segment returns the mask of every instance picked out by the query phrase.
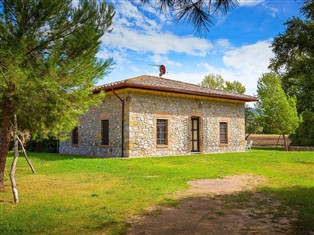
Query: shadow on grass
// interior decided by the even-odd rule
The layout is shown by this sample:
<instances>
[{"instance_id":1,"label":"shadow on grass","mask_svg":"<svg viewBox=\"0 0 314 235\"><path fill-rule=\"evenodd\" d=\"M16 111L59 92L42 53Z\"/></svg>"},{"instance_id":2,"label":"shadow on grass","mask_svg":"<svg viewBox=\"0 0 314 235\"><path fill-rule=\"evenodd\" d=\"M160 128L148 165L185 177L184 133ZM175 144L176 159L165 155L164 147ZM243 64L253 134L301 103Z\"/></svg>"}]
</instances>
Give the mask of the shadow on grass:
<instances>
[{"instance_id":1,"label":"shadow on grass","mask_svg":"<svg viewBox=\"0 0 314 235\"><path fill-rule=\"evenodd\" d=\"M74 155L62 154L54 153L36 152L28 152L29 157L32 158L36 158L43 161L55 161L64 160L83 159L104 159L109 157L100 157L90 156Z\"/></svg>"},{"instance_id":2,"label":"shadow on grass","mask_svg":"<svg viewBox=\"0 0 314 235\"><path fill-rule=\"evenodd\" d=\"M133 221L130 228L131 234L139 234L142 230L144 224L146 234L180 234L189 232L194 235L198 232L205 234L203 230L207 226L210 230L208 234L220 234L222 227L227 233L230 228L229 234L235 234L237 228L241 229L241 233L249 234L252 233L256 234L256 229L266 229L266 232L273 231L278 231L278 234L313 234L314 228L314 187L292 187L275 189L265 187L257 192L245 191L240 193L218 196L190 197L178 200L166 198L159 206L168 207L166 210L160 209L143 214L139 224ZM4 212L0 214L0 230L2 235L9 234L42 234L43 231L53 231L57 228L61 231L68 231L67 223L60 223L63 217L67 218L72 214L79 213L74 205L69 206L50 203L45 203L29 206L23 206L21 203L18 213L14 214ZM92 234L105 232L107 234L125 234L130 226L129 222L116 218L115 211L99 205L99 209L94 211L90 214L85 215L79 222L84 221L76 231L79 234ZM156 233L150 233L149 228L157 229ZM0 200L0 207L7 203ZM289 222L292 226L292 231L289 230ZM29 221L32 221L32 227L29 226ZM125 219L132 215L124 215ZM264 230L259 232L266 234ZM172 211L169 207L175 208ZM205 227L198 227L203 224Z\"/></svg>"},{"instance_id":3,"label":"shadow on grass","mask_svg":"<svg viewBox=\"0 0 314 235\"><path fill-rule=\"evenodd\" d=\"M287 205L295 209L298 213L298 219L295 223L295 228L294 232L297 234L314 234L314 181L312 187L301 187L281 188L275 190L271 188L264 188L263 191L272 193L275 193L275 197L283 201Z\"/></svg>"},{"instance_id":4,"label":"shadow on grass","mask_svg":"<svg viewBox=\"0 0 314 235\"><path fill-rule=\"evenodd\" d=\"M314 188L293 187L280 189L264 188L259 192L245 191L228 195L208 196L191 196L177 200L170 200L168 199L153 210L143 213L140 220L135 219L131 224L128 234L179 234L183 233L198 234L212 234L219 233L223 228L226 234L259 233L265 234L273 232L277 234L313 234L314 228L314 207L313 203L314 193ZM170 208L175 207L175 209Z\"/></svg>"},{"instance_id":5,"label":"shadow on grass","mask_svg":"<svg viewBox=\"0 0 314 235\"><path fill-rule=\"evenodd\" d=\"M284 151L282 147L283 146L274 147L276 146L253 146L252 149L257 150L265 150L280 151Z\"/></svg>"}]
</instances>

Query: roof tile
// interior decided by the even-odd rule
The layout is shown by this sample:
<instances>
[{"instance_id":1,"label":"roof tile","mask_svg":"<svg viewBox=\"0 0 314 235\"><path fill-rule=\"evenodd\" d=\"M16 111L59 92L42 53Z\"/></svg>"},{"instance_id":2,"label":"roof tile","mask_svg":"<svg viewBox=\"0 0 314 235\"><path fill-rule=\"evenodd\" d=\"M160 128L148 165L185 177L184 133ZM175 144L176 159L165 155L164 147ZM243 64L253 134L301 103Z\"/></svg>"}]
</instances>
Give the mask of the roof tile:
<instances>
[{"instance_id":1,"label":"roof tile","mask_svg":"<svg viewBox=\"0 0 314 235\"><path fill-rule=\"evenodd\" d=\"M123 88L130 87L154 90L178 93L199 95L202 96L221 98L237 100L248 101L254 101L258 100L255 97L247 95L243 95L235 93L214 89L207 88L194 84L187 83L170 79L147 75L143 75L136 77L127 79L115 82L106 84L94 88L94 92L102 90L120 89Z\"/></svg>"}]
</instances>

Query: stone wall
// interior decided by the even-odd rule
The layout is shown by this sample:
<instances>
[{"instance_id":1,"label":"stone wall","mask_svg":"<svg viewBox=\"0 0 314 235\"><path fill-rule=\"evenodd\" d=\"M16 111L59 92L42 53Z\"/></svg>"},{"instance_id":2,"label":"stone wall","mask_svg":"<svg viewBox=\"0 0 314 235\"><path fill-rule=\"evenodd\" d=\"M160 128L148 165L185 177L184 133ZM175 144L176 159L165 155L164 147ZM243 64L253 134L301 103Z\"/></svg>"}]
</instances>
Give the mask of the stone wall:
<instances>
[{"instance_id":1,"label":"stone wall","mask_svg":"<svg viewBox=\"0 0 314 235\"><path fill-rule=\"evenodd\" d=\"M125 101L125 128L124 135L125 139L124 152L125 157L165 156L174 155L185 155L191 153L191 117L196 116L200 118L200 153L221 152L245 151L244 142L245 133L244 113L244 103L237 103L207 100L202 99L172 96L167 96L158 94L140 93L132 91L127 93L119 94ZM80 120L79 133L79 142L78 146L73 146L69 140L60 144L60 153L82 155L105 157L121 156L121 103L119 99L113 95L108 95L100 106L91 108L89 112L82 116ZM169 142L167 146L158 147L156 143L156 125L157 119L168 119L168 136ZM101 146L101 120L109 119L109 134L110 144L106 147ZM219 122L228 122L228 144L222 146L219 142Z\"/></svg>"},{"instance_id":2,"label":"stone wall","mask_svg":"<svg viewBox=\"0 0 314 235\"><path fill-rule=\"evenodd\" d=\"M129 106L130 112L129 116L130 120L129 125L129 141L127 145L128 153L128 157L171 155L181 155L191 153L191 117L196 116L200 118L200 140L201 138L200 149L200 153L219 152L244 151L245 124L244 119L244 104L240 103L222 102L166 96L147 94L143 94L129 93L130 98ZM160 118L169 120L169 143L167 147L158 147L156 144L156 120ZM219 122L228 122L228 144L222 146L219 142Z\"/></svg>"},{"instance_id":3,"label":"stone wall","mask_svg":"<svg viewBox=\"0 0 314 235\"><path fill-rule=\"evenodd\" d=\"M69 135L69 140L60 143L59 152L63 154L84 155L88 156L109 157L121 157L121 143L122 145L121 132L122 128L121 123L121 114L122 110L121 105L121 101L116 97L112 95L107 95L102 104L96 107L91 107L89 111L79 119L79 142L77 146L71 145L71 132ZM109 146L101 146L101 121L106 119L110 120L109 121ZM125 121L127 125L128 116L128 112L125 112ZM127 132L128 128L125 128L125 138L128 134ZM124 99L124 94L120 96Z\"/></svg>"}]
</instances>

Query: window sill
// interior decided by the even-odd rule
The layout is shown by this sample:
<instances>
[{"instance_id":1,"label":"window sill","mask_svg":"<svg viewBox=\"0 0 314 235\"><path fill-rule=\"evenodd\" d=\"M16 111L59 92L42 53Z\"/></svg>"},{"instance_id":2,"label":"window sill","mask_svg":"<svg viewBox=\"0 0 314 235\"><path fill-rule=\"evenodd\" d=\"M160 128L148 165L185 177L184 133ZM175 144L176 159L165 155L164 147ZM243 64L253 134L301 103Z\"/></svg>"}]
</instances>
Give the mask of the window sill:
<instances>
[{"instance_id":1,"label":"window sill","mask_svg":"<svg viewBox=\"0 0 314 235\"><path fill-rule=\"evenodd\" d=\"M79 147L79 144L71 144L72 147Z\"/></svg>"},{"instance_id":2,"label":"window sill","mask_svg":"<svg viewBox=\"0 0 314 235\"><path fill-rule=\"evenodd\" d=\"M220 147L228 147L230 145L227 143L225 144L219 144Z\"/></svg>"},{"instance_id":3,"label":"window sill","mask_svg":"<svg viewBox=\"0 0 314 235\"><path fill-rule=\"evenodd\" d=\"M170 146L166 145L157 145L156 148L168 148Z\"/></svg>"},{"instance_id":4,"label":"window sill","mask_svg":"<svg viewBox=\"0 0 314 235\"><path fill-rule=\"evenodd\" d=\"M109 148L109 145L101 145L98 147L103 148Z\"/></svg>"}]
</instances>

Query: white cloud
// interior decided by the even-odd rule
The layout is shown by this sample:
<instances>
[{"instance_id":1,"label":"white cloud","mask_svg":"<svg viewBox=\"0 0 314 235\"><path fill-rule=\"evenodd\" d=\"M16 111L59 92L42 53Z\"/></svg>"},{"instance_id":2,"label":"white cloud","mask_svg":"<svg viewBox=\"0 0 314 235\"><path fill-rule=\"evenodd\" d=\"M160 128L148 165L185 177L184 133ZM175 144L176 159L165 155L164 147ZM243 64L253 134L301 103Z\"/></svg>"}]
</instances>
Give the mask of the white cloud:
<instances>
[{"instance_id":1,"label":"white cloud","mask_svg":"<svg viewBox=\"0 0 314 235\"><path fill-rule=\"evenodd\" d=\"M162 32L163 21L161 22L162 17L149 18L138 9L135 5L128 1L123 1L123 3L117 3L116 8L117 14L114 20L113 27L113 32L109 34L105 34L102 38L103 45L108 48L122 50L132 50L139 53L146 53L151 52L155 54L166 54L170 52L184 53L189 55L198 56L206 56L213 47L213 45L207 40L192 36L178 36L170 32ZM153 10L151 6L145 8L152 12ZM156 12L155 15L159 15Z\"/></svg>"},{"instance_id":2,"label":"white cloud","mask_svg":"<svg viewBox=\"0 0 314 235\"><path fill-rule=\"evenodd\" d=\"M231 44L229 40L227 39L220 39L216 41L216 45L220 47L226 48L231 47Z\"/></svg>"},{"instance_id":3,"label":"white cloud","mask_svg":"<svg viewBox=\"0 0 314 235\"><path fill-rule=\"evenodd\" d=\"M174 17L173 14L169 9L165 9L162 11L158 8L149 2L142 5L141 6L141 7L144 11L149 13L153 15L159 19L159 22L161 22L164 24L171 24L171 21L172 23Z\"/></svg>"},{"instance_id":4,"label":"white cloud","mask_svg":"<svg viewBox=\"0 0 314 235\"><path fill-rule=\"evenodd\" d=\"M266 9L267 13L271 15L272 17L276 17L279 12L279 10L277 8L269 6L269 4L265 3L262 4L265 9Z\"/></svg>"},{"instance_id":5,"label":"white cloud","mask_svg":"<svg viewBox=\"0 0 314 235\"><path fill-rule=\"evenodd\" d=\"M72 2L71 3L74 8L77 8L79 4L79 0L72 0Z\"/></svg>"},{"instance_id":6,"label":"white cloud","mask_svg":"<svg viewBox=\"0 0 314 235\"><path fill-rule=\"evenodd\" d=\"M188 37L180 37L168 32L164 33L152 32L141 32L126 28L116 28L116 30L110 34L106 34L102 39L103 44L112 48L129 49L140 53L144 53L151 52L161 54L165 54L170 52L185 53L189 55L199 56L203 56L207 55L209 51L213 46L211 43L204 39L201 39L190 36Z\"/></svg>"},{"instance_id":7,"label":"white cloud","mask_svg":"<svg viewBox=\"0 0 314 235\"><path fill-rule=\"evenodd\" d=\"M262 74L268 72L269 59L273 56L273 54L270 48L270 40L266 40L249 45L247 45L234 49L227 51L223 57L223 61L225 66L217 67L210 65L207 63L198 64L199 70L203 67L204 68L203 72L188 73L184 72L169 74L168 77L172 79L178 80L191 83L199 83L203 80L204 76L210 73L219 74L226 80L231 81L237 80L238 81L245 85L247 94L255 95L256 93L257 81Z\"/></svg>"},{"instance_id":8,"label":"white cloud","mask_svg":"<svg viewBox=\"0 0 314 235\"><path fill-rule=\"evenodd\" d=\"M188 72L181 72L177 73L170 73L166 75L166 77L174 80L181 81L189 83L198 84L203 80L204 76L208 74L207 72L188 73L186 73Z\"/></svg>"},{"instance_id":9,"label":"white cloud","mask_svg":"<svg viewBox=\"0 0 314 235\"><path fill-rule=\"evenodd\" d=\"M149 58L155 63L155 64L160 65L162 64L166 66L166 67L168 66L172 66L181 67L182 65L181 63L170 60L167 56L163 56L159 54L154 54L154 55Z\"/></svg>"},{"instance_id":10,"label":"white cloud","mask_svg":"<svg viewBox=\"0 0 314 235\"><path fill-rule=\"evenodd\" d=\"M252 71L257 71L261 68L267 67L269 63L269 58L273 56L270 46L271 44L269 39L265 41L261 41L254 44L243 46L239 48L233 50L227 51L223 57L223 61L226 66L232 67L238 70Z\"/></svg>"},{"instance_id":11,"label":"white cloud","mask_svg":"<svg viewBox=\"0 0 314 235\"><path fill-rule=\"evenodd\" d=\"M279 12L279 10L277 8L269 6L269 2L268 2L264 0L239 0L240 7L241 6L246 7L253 7L260 4L266 9L267 13L273 17L276 17Z\"/></svg>"},{"instance_id":12,"label":"white cloud","mask_svg":"<svg viewBox=\"0 0 314 235\"><path fill-rule=\"evenodd\" d=\"M259 4L264 2L266 0L239 0L240 7L241 6L245 6L249 7L258 5Z\"/></svg>"}]
</instances>

